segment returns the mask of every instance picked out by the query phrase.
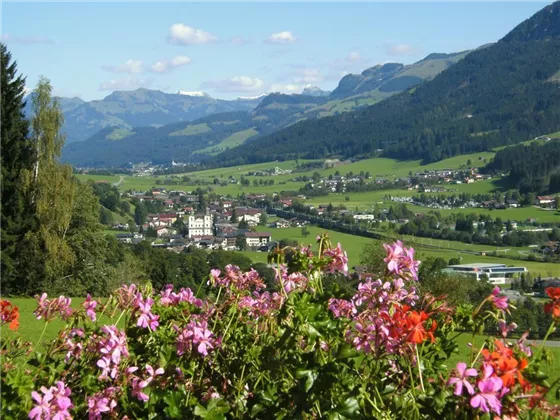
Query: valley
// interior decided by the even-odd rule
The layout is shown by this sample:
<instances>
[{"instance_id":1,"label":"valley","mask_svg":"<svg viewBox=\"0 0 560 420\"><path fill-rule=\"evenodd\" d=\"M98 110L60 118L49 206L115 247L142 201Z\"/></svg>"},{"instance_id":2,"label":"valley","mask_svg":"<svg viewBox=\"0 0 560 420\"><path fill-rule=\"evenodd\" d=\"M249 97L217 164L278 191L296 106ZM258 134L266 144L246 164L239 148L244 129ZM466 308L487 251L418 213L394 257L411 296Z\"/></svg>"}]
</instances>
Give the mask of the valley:
<instances>
[{"instance_id":1,"label":"valley","mask_svg":"<svg viewBox=\"0 0 560 420\"><path fill-rule=\"evenodd\" d=\"M560 415L560 0L544 2L480 3L300 2L212 3L12 2L4 4L0 44L0 168L1 416L7 419L330 419L546 419Z\"/></svg>"}]
</instances>

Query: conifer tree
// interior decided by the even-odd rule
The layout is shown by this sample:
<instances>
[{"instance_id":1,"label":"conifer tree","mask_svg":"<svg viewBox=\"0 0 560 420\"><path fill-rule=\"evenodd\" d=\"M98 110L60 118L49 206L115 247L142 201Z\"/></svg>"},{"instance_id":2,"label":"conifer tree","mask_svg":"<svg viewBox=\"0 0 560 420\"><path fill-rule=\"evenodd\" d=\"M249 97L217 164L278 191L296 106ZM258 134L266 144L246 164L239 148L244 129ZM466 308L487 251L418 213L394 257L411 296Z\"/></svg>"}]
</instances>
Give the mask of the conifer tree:
<instances>
[{"instance_id":1,"label":"conifer tree","mask_svg":"<svg viewBox=\"0 0 560 420\"><path fill-rule=\"evenodd\" d=\"M0 116L1 158L1 174L0 183L2 200L0 209L1 217L1 256L2 293L21 293L21 250L23 235L33 226L33 218L29 202L23 190L21 181L22 171L31 169L33 162L33 151L29 137L29 125L23 114L25 87L25 78L21 75L17 75L17 63L12 58L5 45L0 43L0 73L1 83L0 92L1 112Z\"/></svg>"}]
</instances>

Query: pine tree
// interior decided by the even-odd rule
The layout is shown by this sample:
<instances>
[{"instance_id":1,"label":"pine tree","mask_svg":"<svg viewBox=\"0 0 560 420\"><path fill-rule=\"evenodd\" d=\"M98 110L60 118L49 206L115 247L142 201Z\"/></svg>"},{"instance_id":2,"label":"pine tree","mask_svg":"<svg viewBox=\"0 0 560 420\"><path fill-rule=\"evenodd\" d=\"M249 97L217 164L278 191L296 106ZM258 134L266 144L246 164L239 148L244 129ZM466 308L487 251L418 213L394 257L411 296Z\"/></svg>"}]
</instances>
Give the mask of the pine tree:
<instances>
[{"instance_id":1,"label":"pine tree","mask_svg":"<svg viewBox=\"0 0 560 420\"><path fill-rule=\"evenodd\" d=\"M29 137L29 124L23 114L25 87L25 78L17 73L17 63L12 58L5 45L0 43L0 70L1 86L0 91L1 113L0 129L1 145L1 176L0 181L2 202L0 210L1 216L1 270L2 280L1 284L3 293L22 293L20 266L21 267L22 240L25 232L33 226L33 219L30 204L22 188L21 180L22 170L31 170L33 162L33 151Z\"/></svg>"}]
</instances>

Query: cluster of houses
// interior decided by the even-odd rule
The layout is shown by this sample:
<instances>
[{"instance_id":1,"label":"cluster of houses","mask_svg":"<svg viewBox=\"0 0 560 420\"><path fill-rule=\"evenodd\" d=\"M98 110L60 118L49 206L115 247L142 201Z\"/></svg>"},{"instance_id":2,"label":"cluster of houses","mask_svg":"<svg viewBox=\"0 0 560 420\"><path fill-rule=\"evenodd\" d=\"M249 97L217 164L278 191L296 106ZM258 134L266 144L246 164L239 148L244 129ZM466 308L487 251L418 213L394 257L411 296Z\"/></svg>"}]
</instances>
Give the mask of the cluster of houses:
<instances>
[{"instance_id":1,"label":"cluster of houses","mask_svg":"<svg viewBox=\"0 0 560 420\"><path fill-rule=\"evenodd\" d=\"M204 212L197 212L194 205L198 203L198 196L188 194L181 191L172 191L168 193L162 188L152 190L150 195L133 193L137 198L146 200L154 199L166 201L172 200L171 208L162 213L148 215L146 223L142 226L141 233L127 233L117 234L117 240L126 243L137 243L147 239L146 234L151 229L155 234L151 245L155 247L164 247L180 253L185 247L194 246L198 248L234 250L242 249L259 250L268 250L272 241L271 234L267 232L255 232L248 229L259 224L264 209L239 206L234 201L223 200L207 204ZM245 222L246 229L239 229L239 222ZM184 197L183 200L176 200L175 197Z\"/></svg>"},{"instance_id":2,"label":"cluster of houses","mask_svg":"<svg viewBox=\"0 0 560 420\"><path fill-rule=\"evenodd\" d=\"M452 169L430 170L415 173L411 178L420 181L416 184L410 185L409 188L416 189L420 189L423 181L424 183L451 184L468 184L493 178L491 175L483 174L479 174L477 167L464 170Z\"/></svg>"},{"instance_id":3,"label":"cluster of houses","mask_svg":"<svg viewBox=\"0 0 560 420\"><path fill-rule=\"evenodd\" d=\"M456 197L454 201L451 198L434 200L435 201L425 202L421 201L419 197L403 197L393 196L389 199L394 202L405 203L436 209L474 208L501 209L521 207L521 203L517 200L512 199L508 199L501 201L495 200L491 200L479 202L474 200L464 201L459 201ZM557 198L554 196L538 196L533 204L542 208L554 208L557 204ZM440 192L433 189L432 192Z\"/></svg>"}]
</instances>

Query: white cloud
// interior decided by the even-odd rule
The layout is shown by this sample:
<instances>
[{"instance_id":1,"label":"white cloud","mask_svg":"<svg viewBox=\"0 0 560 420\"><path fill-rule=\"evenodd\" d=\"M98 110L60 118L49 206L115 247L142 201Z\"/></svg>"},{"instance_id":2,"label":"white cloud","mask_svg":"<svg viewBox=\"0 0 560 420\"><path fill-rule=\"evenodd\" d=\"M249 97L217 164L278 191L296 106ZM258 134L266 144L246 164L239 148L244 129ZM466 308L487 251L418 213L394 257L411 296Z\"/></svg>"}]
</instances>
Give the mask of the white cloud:
<instances>
[{"instance_id":1,"label":"white cloud","mask_svg":"<svg viewBox=\"0 0 560 420\"><path fill-rule=\"evenodd\" d=\"M191 63L191 59L186 56L176 56L169 60L162 60L155 63L150 67L150 71L154 73L166 73L172 70L183 66Z\"/></svg>"},{"instance_id":2,"label":"white cloud","mask_svg":"<svg viewBox=\"0 0 560 420\"><path fill-rule=\"evenodd\" d=\"M299 84L271 84L268 90L271 92L278 92L286 94L301 93L305 87L305 85Z\"/></svg>"},{"instance_id":3,"label":"white cloud","mask_svg":"<svg viewBox=\"0 0 560 420\"><path fill-rule=\"evenodd\" d=\"M198 29L179 23L172 25L169 29L169 34L167 38L168 42L172 44L183 45L183 46L199 44L205 44L213 42L217 40L216 36L201 29Z\"/></svg>"},{"instance_id":4,"label":"white cloud","mask_svg":"<svg viewBox=\"0 0 560 420\"><path fill-rule=\"evenodd\" d=\"M105 90L109 91L120 90L134 90L142 87L144 88L148 88L154 83L154 79L150 78L146 79L142 78L140 79L129 77L125 78L107 81L100 84L98 90Z\"/></svg>"},{"instance_id":5,"label":"white cloud","mask_svg":"<svg viewBox=\"0 0 560 420\"><path fill-rule=\"evenodd\" d=\"M387 45L386 49L386 53L390 55L396 56L401 55L411 55L415 53L415 49L412 45L408 44L394 44L390 45Z\"/></svg>"},{"instance_id":6,"label":"white cloud","mask_svg":"<svg viewBox=\"0 0 560 420\"><path fill-rule=\"evenodd\" d=\"M363 61L363 57L361 55L359 51L351 51L346 57L346 61L350 62L351 63L359 62Z\"/></svg>"},{"instance_id":7,"label":"white cloud","mask_svg":"<svg viewBox=\"0 0 560 420\"><path fill-rule=\"evenodd\" d=\"M118 66L110 65L106 65L102 66L103 70L114 73L124 73L135 74L143 72L144 66L142 61L138 60L133 60L129 59L122 65Z\"/></svg>"},{"instance_id":8,"label":"white cloud","mask_svg":"<svg viewBox=\"0 0 560 420\"><path fill-rule=\"evenodd\" d=\"M4 34L1 38L4 43L11 44L31 45L38 44L54 44L53 40L49 38L40 36L25 36L21 37L17 36L13 36L9 34Z\"/></svg>"},{"instance_id":9,"label":"white cloud","mask_svg":"<svg viewBox=\"0 0 560 420\"><path fill-rule=\"evenodd\" d=\"M269 38L265 41L266 43L275 44L290 44L295 43L297 39L293 34L291 31L284 31L280 32L271 34Z\"/></svg>"},{"instance_id":10,"label":"white cloud","mask_svg":"<svg viewBox=\"0 0 560 420\"><path fill-rule=\"evenodd\" d=\"M210 88L222 92L260 92L265 88L265 84L262 79L245 76L236 76L225 80L209 81L200 84L204 88Z\"/></svg>"}]
</instances>

